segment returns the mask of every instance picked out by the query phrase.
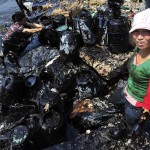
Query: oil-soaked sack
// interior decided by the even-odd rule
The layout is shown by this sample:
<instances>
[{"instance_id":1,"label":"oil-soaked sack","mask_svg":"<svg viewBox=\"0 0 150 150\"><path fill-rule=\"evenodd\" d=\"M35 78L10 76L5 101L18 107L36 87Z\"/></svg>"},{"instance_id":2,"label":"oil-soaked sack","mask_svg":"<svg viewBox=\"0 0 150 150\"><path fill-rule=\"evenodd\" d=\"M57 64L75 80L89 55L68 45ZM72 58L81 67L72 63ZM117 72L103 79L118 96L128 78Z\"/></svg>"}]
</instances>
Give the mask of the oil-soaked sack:
<instances>
[{"instance_id":1,"label":"oil-soaked sack","mask_svg":"<svg viewBox=\"0 0 150 150\"><path fill-rule=\"evenodd\" d=\"M44 29L40 32L39 36L39 40L42 45L48 45L52 47L57 47L59 43L58 34L55 30L51 29Z\"/></svg>"},{"instance_id":2,"label":"oil-soaked sack","mask_svg":"<svg viewBox=\"0 0 150 150\"><path fill-rule=\"evenodd\" d=\"M78 51L79 49L82 45L82 40L80 36L77 32L67 31L63 31L65 32L61 33L60 38L60 52L67 57L68 55L68 59L70 56L72 59L76 59L76 58L78 55Z\"/></svg>"},{"instance_id":3,"label":"oil-soaked sack","mask_svg":"<svg viewBox=\"0 0 150 150\"><path fill-rule=\"evenodd\" d=\"M63 105L61 101L61 99L59 93L55 91L52 89L53 90L48 90L42 91L44 92L40 95L39 100L39 108L42 114L46 112L48 112L52 110L53 109L57 111L58 112L62 113L63 111Z\"/></svg>"},{"instance_id":4,"label":"oil-soaked sack","mask_svg":"<svg viewBox=\"0 0 150 150\"><path fill-rule=\"evenodd\" d=\"M100 45L106 45L106 46L108 45L107 32L107 24L109 20L108 21L108 17L106 17L107 13L106 12L101 10L101 11L99 10L93 17L94 32L96 39L96 43Z\"/></svg>"},{"instance_id":5,"label":"oil-soaked sack","mask_svg":"<svg viewBox=\"0 0 150 150\"><path fill-rule=\"evenodd\" d=\"M128 52L131 46L130 47L129 40L129 25L126 17L122 16L121 17L115 18L113 18L109 21L108 26L108 42L109 50L113 53L118 53L116 54L121 53Z\"/></svg>"},{"instance_id":6,"label":"oil-soaked sack","mask_svg":"<svg viewBox=\"0 0 150 150\"><path fill-rule=\"evenodd\" d=\"M73 119L74 126L81 130L89 129L94 128L107 124L107 120L111 118L113 116L109 114L104 111L100 111L102 112L86 112L78 113Z\"/></svg>"},{"instance_id":7,"label":"oil-soaked sack","mask_svg":"<svg viewBox=\"0 0 150 150\"><path fill-rule=\"evenodd\" d=\"M47 65L46 72L45 71L46 75L47 73L48 79L52 85L52 87L56 88L60 93L69 93L74 87L75 80L75 76L74 76L77 70L78 69L74 66L72 62L67 62L62 59L62 57L57 57L59 58L55 58L57 59L53 61L48 63L50 65Z\"/></svg>"},{"instance_id":8,"label":"oil-soaked sack","mask_svg":"<svg viewBox=\"0 0 150 150\"><path fill-rule=\"evenodd\" d=\"M60 14L56 15L53 19L53 23L54 29L58 29L57 28L66 24L66 17L64 15Z\"/></svg>"},{"instance_id":9,"label":"oil-soaked sack","mask_svg":"<svg viewBox=\"0 0 150 150\"><path fill-rule=\"evenodd\" d=\"M11 145L12 149L20 149L24 150L26 149L30 150L35 149L34 146L34 140L33 142L30 136L30 132L27 126L23 125L19 125L17 126L10 131L9 140L9 141Z\"/></svg>"},{"instance_id":10,"label":"oil-soaked sack","mask_svg":"<svg viewBox=\"0 0 150 150\"><path fill-rule=\"evenodd\" d=\"M14 104L18 102L22 102L22 98L24 97L25 91L25 87L24 83L23 78L22 76L17 76L18 75L14 76L10 76L3 78L2 83L2 90L0 94L1 100L0 100L4 106L5 105L7 107L9 107L9 105Z\"/></svg>"},{"instance_id":11,"label":"oil-soaked sack","mask_svg":"<svg viewBox=\"0 0 150 150\"><path fill-rule=\"evenodd\" d=\"M95 35L93 33L92 28L92 24L89 18L85 16L80 16L82 17L77 17L73 18L73 22L74 30L81 34L83 40L85 44L90 45L91 45L95 44L96 40Z\"/></svg>"},{"instance_id":12,"label":"oil-soaked sack","mask_svg":"<svg viewBox=\"0 0 150 150\"><path fill-rule=\"evenodd\" d=\"M78 95L78 99L90 98L93 97L97 96L100 89L101 88L98 81L98 77L96 78L95 78L93 73L92 75L92 72L88 70L82 70L82 71L77 73L76 80L77 87L76 88L78 92L78 93L75 94Z\"/></svg>"},{"instance_id":13,"label":"oil-soaked sack","mask_svg":"<svg viewBox=\"0 0 150 150\"><path fill-rule=\"evenodd\" d=\"M33 75L34 73L38 75L39 75L45 66L45 64L56 56L60 54L59 53L58 49L54 48L51 48L42 46L40 47L39 47L29 52L24 54L24 55L20 57L18 61L21 68L20 71L22 73L27 73L31 74L33 71Z\"/></svg>"},{"instance_id":14,"label":"oil-soaked sack","mask_svg":"<svg viewBox=\"0 0 150 150\"><path fill-rule=\"evenodd\" d=\"M25 115L23 113L19 112L15 112L15 113L10 114L3 119L5 120L0 123L1 129L1 131L6 131L10 130L16 126L24 122L25 120Z\"/></svg>"},{"instance_id":15,"label":"oil-soaked sack","mask_svg":"<svg viewBox=\"0 0 150 150\"><path fill-rule=\"evenodd\" d=\"M52 23L53 25L52 20L50 17L46 16L45 17L44 15L39 18L39 23L45 26L47 26L52 27L53 26Z\"/></svg>"},{"instance_id":16,"label":"oil-soaked sack","mask_svg":"<svg viewBox=\"0 0 150 150\"><path fill-rule=\"evenodd\" d=\"M7 55L6 53L6 56L4 58L4 65L7 67L20 67L18 61L18 56L15 52L9 51Z\"/></svg>"},{"instance_id":17,"label":"oil-soaked sack","mask_svg":"<svg viewBox=\"0 0 150 150\"><path fill-rule=\"evenodd\" d=\"M104 79L109 80L114 79L112 78L117 78L119 79L120 77L127 76L126 64L128 60L133 54L133 52L130 52L118 54L113 54L107 49L109 48L94 48L96 47L86 48L84 47L80 49L80 56L82 59L84 61L98 72L98 74L104 78Z\"/></svg>"},{"instance_id":18,"label":"oil-soaked sack","mask_svg":"<svg viewBox=\"0 0 150 150\"><path fill-rule=\"evenodd\" d=\"M42 117L40 121L41 130L40 131L41 142L46 146L48 146L56 144L62 142L62 141L64 137L64 135L63 135L65 130L64 121L63 117L59 113L55 111L50 111L52 112L47 113L44 115Z\"/></svg>"}]
</instances>

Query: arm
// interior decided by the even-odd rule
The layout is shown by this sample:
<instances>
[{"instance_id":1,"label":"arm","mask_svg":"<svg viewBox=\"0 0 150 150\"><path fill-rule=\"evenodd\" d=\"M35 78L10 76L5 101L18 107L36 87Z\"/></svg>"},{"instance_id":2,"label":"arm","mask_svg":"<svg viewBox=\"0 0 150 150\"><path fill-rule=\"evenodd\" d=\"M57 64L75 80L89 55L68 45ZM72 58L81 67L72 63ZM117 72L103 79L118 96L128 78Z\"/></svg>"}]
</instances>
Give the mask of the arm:
<instances>
[{"instance_id":1,"label":"arm","mask_svg":"<svg viewBox=\"0 0 150 150\"><path fill-rule=\"evenodd\" d=\"M22 32L27 33L35 33L40 31L44 28L35 28L31 29L27 28L24 28Z\"/></svg>"},{"instance_id":2,"label":"arm","mask_svg":"<svg viewBox=\"0 0 150 150\"><path fill-rule=\"evenodd\" d=\"M44 27L40 24L35 23L31 23L27 22L26 25L33 28L41 28Z\"/></svg>"},{"instance_id":3,"label":"arm","mask_svg":"<svg viewBox=\"0 0 150 150\"><path fill-rule=\"evenodd\" d=\"M33 23L31 23L27 22L26 25L30 27L31 27L31 29L29 28L24 28L22 32L27 33L35 33L41 31L43 28L43 26L39 24Z\"/></svg>"}]
</instances>

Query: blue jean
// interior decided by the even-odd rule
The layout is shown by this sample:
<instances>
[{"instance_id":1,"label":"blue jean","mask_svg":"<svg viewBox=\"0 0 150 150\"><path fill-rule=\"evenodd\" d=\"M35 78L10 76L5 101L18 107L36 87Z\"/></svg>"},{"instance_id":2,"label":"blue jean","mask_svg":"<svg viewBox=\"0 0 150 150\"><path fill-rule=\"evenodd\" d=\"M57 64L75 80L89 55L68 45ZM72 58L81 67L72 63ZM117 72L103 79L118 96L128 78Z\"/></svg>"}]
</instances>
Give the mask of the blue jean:
<instances>
[{"instance_id":1,"label":"blue jean","mask_svg":"<svg viewBox=\"0 0 150 150\"><path fill-rule=\"evenodd\" d=\"M131 129L132 130L135 124L137 124L141 115L142 111L142 110L141 106L140 108L136 107L131 104L126 100L125 105L125 114L126 122L130 130Z\"/></svg>"},{"instance_id":2,"label":"blue jean","mask_svg":"<svg viewBox=\"0 0 150 150\"><path fill-rule=\"evenodd\" d=\"M126 122L129 128L130 129L132 130L134 125L138 123L139 120L142 113L142 109L141 107L139 108L132 105L127 101L125 105L126 105L125 108L125 112ZM149 133L150 135L150 116L145 123L143 127L144 131Z\"/></svg>"},{"instance_id":3,"label":"blue jean","mask_svg":"<svg viewBox=\"0 0 150 150\"><path fill-rule=\"evenodd\" d=\"M134 106L133 106L129 103L125 97L124 92L124 88L119 88L121 89L118 89L120 93L119 95L118 93L118 98L114 100L114 105L120 105L120 104L125 106L125 116L126 122L130 130L131 129L132 129L135 124L137 123L141 113L139 112L143 109L139 108L138 108ZM117 92L116 90L115 92Z\"/></svg>"},{"instance_id":4,"label":"blue jean","mask_svg":"<svg viewBox=\"0 0 150 150\"><path fill-rule=\"evenodd\" d=\"M129 103L127 99L125 98L124 94L123 90L124 92L124 88L121 92L121 98L120 103L124 104L123 103L124 101L125 107L125 115L126 123L129 129L132 130L135 124L137 124L139 120L143 110L142 109L141 107L136 107ZM149 117L146 122L144 126L144 130L148 132L149 134L150 132L150 117Z\"/></svg>"},{"instance_id":5,"label":"blue jean","mask_svg":"<svg viewBox=\"0 0 150 150\"><path fill-rule=\"evenodd\" d=\"M36 34L32 36L32 39L30 43L28 44L23 53L25 53L32 50L33 49L38 47L42 45L40 44L39 39L37 34Z\"/></svg>"}]
</instances>

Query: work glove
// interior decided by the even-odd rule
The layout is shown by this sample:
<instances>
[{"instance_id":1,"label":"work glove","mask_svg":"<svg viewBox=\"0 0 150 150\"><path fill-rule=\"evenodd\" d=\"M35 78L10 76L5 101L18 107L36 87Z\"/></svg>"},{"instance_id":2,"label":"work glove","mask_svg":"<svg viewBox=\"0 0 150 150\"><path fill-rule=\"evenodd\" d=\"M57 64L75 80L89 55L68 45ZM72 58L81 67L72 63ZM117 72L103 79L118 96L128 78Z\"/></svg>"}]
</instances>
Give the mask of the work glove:
<instances>
[{"instance_id":1,"label":"work glove","mask_svg":"<svg viewBox=\"0 0 150 150\"><path fill-rule=\"evenodd\" d=\"M48 26L43 26L43 28L41 29L46 30L51 28L51 25L46 25Z\"/></svg>"},{"instance_id":2,"label":"work glove","mask_svg":"<svg viewBox=\"0 0 150 150\"><path fill-rule=\"evenodd\" d=\"M143 127L145 123L146 122L148 117L149 117L149 112L143 112L141 115L140 119L137 124L135 124L132 130L131 134L131 138L134 139L135 139L140 136L143 130Z\"/></svg>"}]
</instances>

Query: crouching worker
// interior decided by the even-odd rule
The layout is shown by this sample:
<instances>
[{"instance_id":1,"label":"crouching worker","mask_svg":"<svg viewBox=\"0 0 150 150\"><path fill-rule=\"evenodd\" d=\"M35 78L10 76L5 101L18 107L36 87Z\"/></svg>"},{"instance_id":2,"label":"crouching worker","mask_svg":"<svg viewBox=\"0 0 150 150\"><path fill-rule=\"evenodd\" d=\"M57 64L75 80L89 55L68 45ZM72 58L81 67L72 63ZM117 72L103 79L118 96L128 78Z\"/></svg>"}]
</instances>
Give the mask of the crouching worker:
<instances>
[{"instance_id":1,"label":"crouching worker","mask_svg":"<svg viewBox=\"0 0 150 150\"><path fill-rule=\"evenodd\" d=\"M24 14L24 13L19 11L15 13L15 20L14 25L13 23L4 35L3 34L2 41L3 51L3 55L5 55L10 51L12 51L18 55L19 54L21 54L26 47L29 43L29 42L28 38L34 33L41 31L43 28L43 26L39 24L33 23L31 23L27 22L26 18Z\"/></svg>"},{"instance_id":2,"label":"crouching worker","mask_svg":"<svg viewBox=\"0 0 150 150\"><path fill-rule=\"evenodd\" d=\"M136 45L133 56L129 59L128 63L128 67L129 75L122 99L124 99L125 105L125 116L127 127L131 132L131 137L135 138L140 136L141 132L145 130L146 132L150 133L150 103L150 9L148 9L136 14L134 17L131 28L130 33ZM119 132L114 131L114 133L118 133L119 136ZM117 138L117 134L116 135L114 134Z\"/></svg>"}]
</instances>

